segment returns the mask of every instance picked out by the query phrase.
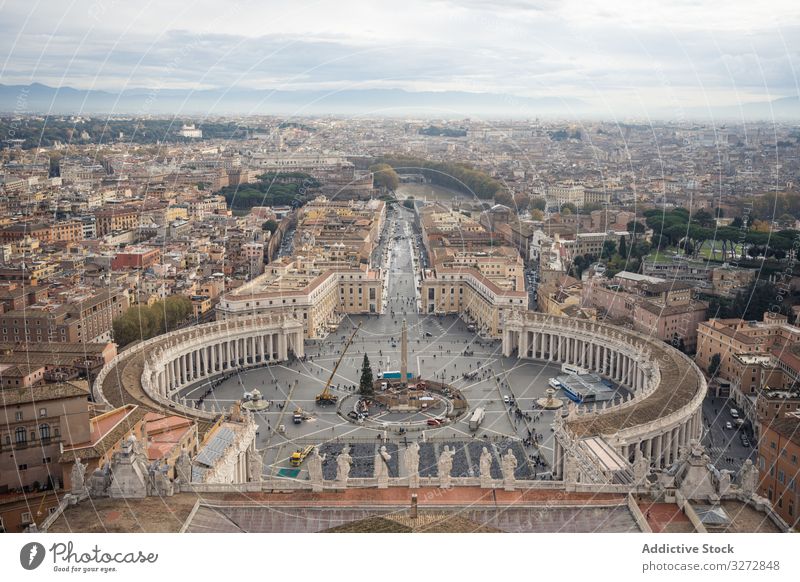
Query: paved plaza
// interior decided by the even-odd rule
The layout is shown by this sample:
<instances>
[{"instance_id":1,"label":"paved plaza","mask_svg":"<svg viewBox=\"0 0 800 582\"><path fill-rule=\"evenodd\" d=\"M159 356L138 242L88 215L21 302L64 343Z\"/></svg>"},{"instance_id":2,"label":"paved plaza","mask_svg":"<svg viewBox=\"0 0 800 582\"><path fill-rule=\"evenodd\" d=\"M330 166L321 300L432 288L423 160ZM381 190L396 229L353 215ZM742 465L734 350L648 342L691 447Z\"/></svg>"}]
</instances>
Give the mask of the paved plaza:
<instances>
[{"instance_id":1,"label":"paved plaza","mask_svg":"<svg viewBox=\"0 0 800 582\"><path fill-rule=\"evenodd\" d=\"M421 476L436 476L436 460L443 446L455 447L453 475L469 476L478 475L478 460L484 443L494 456L493 473L499 474L499 456L511 448L518 460L517 477L549 479L553 450L552 424L555 412L535 409L537 399L544 396L550 378L561 374L560 366L502 357L500 341L483 338L470 331L460 317L419 314L417 292L419 252L408 212L396 211L389 215L380 255L388 275L384 314L372 316L357 316L344 319L337 330L322 340L306 340L305 359L236 372L224 379L193 385L181 393L191 402L203 396L206 407L226 408L255 388L272 404L257 415L260 427L256 445L265 451L265 473L273 475L290 466L288 460L294 450L310 444L318 445L330 462L346 443L354 459L352 476L370 476L376 447L385 444L392 457L392 475L399 475L399 456L406 444L414 440L421 443ZM361 322L361 326L331 385L341 401L357 390L364 353L368 354L374 374L400 369L400 332L404 318L409 328L409 370L415 377L445 382L462 391L471 412L477 407L485 408L485 419L476 432L469 431L469 412L450 425L400 432L397 425L381 427L369 422L360 424L339 413L336 406L317 406L314 398L322 390L351 332ZM292 413L299 407L310 417L298 425L292 422ZM477 371L477 377L465 379L464 374ZM524 443L539 434L538 443ZM326 462L326 472L336 468ZM303 468L297 478L304 478Z\"/></svg>"}]
</instances>

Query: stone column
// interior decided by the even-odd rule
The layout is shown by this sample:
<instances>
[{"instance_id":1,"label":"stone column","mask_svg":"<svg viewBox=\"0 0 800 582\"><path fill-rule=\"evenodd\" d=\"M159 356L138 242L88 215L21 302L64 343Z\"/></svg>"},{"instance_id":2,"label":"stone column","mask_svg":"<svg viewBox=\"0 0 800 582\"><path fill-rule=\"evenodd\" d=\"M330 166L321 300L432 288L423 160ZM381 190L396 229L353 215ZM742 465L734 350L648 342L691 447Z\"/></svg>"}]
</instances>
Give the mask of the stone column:
<instances>
[{"instance_id":1,"label":"stone column","mask_svg":"<svg viewBox=\"0 0 800 582\"><path fill-rule=\"evenodd\" d=\"M288 357L287 341L286 336L282 333L278 334L279 354L279 360L286 360Z\"/></svg>"},{"instance_id":2,"label":"stone column","mask_svg":"<svg viewBox=\"0 0 800 582\"><path fill-rule=\"evenodd\" d=\"M563 450L560 442L556 439L554 446L554 453L553 476L556 478L561 478L562 474L563 454Z\"/></svg>"},{"instance_id":3,"label":"stone column","mask_svg":"<svg viewBox=\"0 0 800 582\"><path fill-rule=\"evenodd\" d=\"M663 466L661 457L662 455L662 449L663 435L659 435L653 438L653 444L654 448L653 455L657 468L661 468Z\"/></svg>"}]
</instances>

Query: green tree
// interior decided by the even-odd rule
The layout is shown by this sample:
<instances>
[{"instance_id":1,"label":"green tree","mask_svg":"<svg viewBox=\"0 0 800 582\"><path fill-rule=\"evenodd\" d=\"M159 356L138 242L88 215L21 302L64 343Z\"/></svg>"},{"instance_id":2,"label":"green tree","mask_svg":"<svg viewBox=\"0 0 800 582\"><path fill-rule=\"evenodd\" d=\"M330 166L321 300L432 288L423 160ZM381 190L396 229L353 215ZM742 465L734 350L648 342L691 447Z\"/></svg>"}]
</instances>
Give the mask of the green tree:
<instances>
[{"instance_id":1,"label":"green tree","mask_svg":"<svg viewBox=\"0 0 800 582\"><path fill-rule=\"evenodd\" d=\"M409 198L405 200L402 203L405 208L413 210L415 206L415 204L413 198Z\"/></svg>"},{"instance_id":2,"label":"green tree","mask_svg":"<svg viewBox=\"0 0 800 582\"><path fill-rule=\"evenodd\" d=\"M360 394L366 396L374 394L373 381L373 374L368 356L365 352L363 360L359 388Z\"/></svg>"},{"instance_id":3,"label":"green tree","mask_svg":"<svg viewBox=\"0 0 800 582\"><path fill-rule=\"evenodd\" d=\"M539 210L543 212L546 210L546 200L540 197L536 197L531 200L530 204L530 208L533 209Z\"/></svg>"},{"instance_id":4,"label":"green tree","mask_svg":"<svg viewBox=\"0 0 800 582\"><path fill-rule=\"evenodd\" d=\"M625 236L620 237L619 255L624 258L627 257L627 245L626 241Z\"/></svg>"},{"instance_id":5,"label":"green tree","mask_svg":"<svg viewBox=\"0 0 800 582\"><path fill-rule=\"evenodd\" d=\"M641 223L637 221L629 221L626 226L628 232L631 233L633 240L637 239L639 234L643 234L646 230L646 227Z\"/></svg>"},{"instance_id":6,"label":"green tree","mask_svg":"<svg viewBox=\"0 0 800 582\"><path fill-rule=\"evenodd\" d=\"M514 204L514 199L512 195L506 190L500 190L495 194L494 199L497 204L501 204L510 208L513 208Z\"/></svg>"},{"instance_id":7,"label":"green tree","mask_svg":"<svg viewBox=\"0 0 800 582\"><path fill-rule=\"evenodd\" d=\"M528 208L530 203L530 199L528 195L524 193L516 193L513 198L514 208L516 208L517 212L524 212Z\"/></svg>"},{"instance_id":8,"label":"green tree","mask_svg":"<svg viewBox=\"0 0 800 582\"><path fill-rule=\"evenodd\" d=\"M603 209L603 205L598 202L588 202L590 203L585 203L581 211L582 214L589 214L594 211Z\"/></svg>"},{"instance_id":9,"label":"green tree","mask_svg":"<svg viewBox=\"0 0 800 582\"><path fill-rule=\"evenodd\" d=\"M603 242L603 248L601 256L603 258L608 259L615 254L617 245L615 241L608 240Z\"/></svg>"},{"instance_id":10,"label":"green tree","mask_svg":"<svg viewBox=\"0 0 800 582\"><path fill-rule=\"evenodd\" d=\"M383 163L370 165L369 170L373 175L373 182L375 187L384 188L391 192L395 191L399 186L399 177L397 173L389 164Z\"/></svg>"},{"instance_id":11,"label":"green tree","mask_svg":"<svg viewBox=\"0 0 800 582\"><path fill-rule=\"evenodd\" d=\"M271 219L264 222L261 227L263 231L268 231L273 234L274 234L278 227L278 223L275 219Z\"/></svg>"},{"instance_id":12,"label":"green tree","mask_svg":"<svg viewBox=\"0 0 800 582\"><path fill-rule=\"evenodd\" d=\"M712 355L708 368L707 372L708 370L709 377L715 377L718 372L721 365L721 356L718 352Z\"/></svg>"},{"instance_id":13,"label":"green tree","mask_svg":"<svg viewBox=\"0 0 800 582\"><path fill-rule=\"evenodd\" d=\"M576 205L570 202L567 202L561 206L560 211L563 214L569 215L577 213L577 209Z\"/></svg>"},{"instance_id":14,"label":"green tree","mask_svg":"<svg viewBox=\"0 0 800 582\"><path fill-rule=\"evenodd\" d=\"M167 298L163 301L157 301L152 306L138 305L130 308L123 315L113 320L112 325L115 342L121 347L140 340L145 340L175 329L180 323L184 322L192 311L192 303L186 296L176 295Z\"/></svg>"},{"instance_id":15,"label":"green tree","mask_svg":"<svg viewBox=\"0 0 800 582\"><path fill-rule=\"evenodd\" d=\"M694 214L693 221L704 227L709 227L713 225L715 221L713 216L709 212L704 209L702 209Z\"/></svg>"},{"instance_id":16,"label":"green tree","mask_svg":"<svg viewBox=\"0 0 800 582\"><path fill-rule=\"evenodd\" d=\"M163 302L158 302L154 304L153 308L159 312L163 308L164 317L163 319L164 323L161 333L168 331L172 331L177 325L185 320L192 311L192 306L191 302L187 297L180 295L177 295L166 298Z\"/></svg>"}]
</instances>

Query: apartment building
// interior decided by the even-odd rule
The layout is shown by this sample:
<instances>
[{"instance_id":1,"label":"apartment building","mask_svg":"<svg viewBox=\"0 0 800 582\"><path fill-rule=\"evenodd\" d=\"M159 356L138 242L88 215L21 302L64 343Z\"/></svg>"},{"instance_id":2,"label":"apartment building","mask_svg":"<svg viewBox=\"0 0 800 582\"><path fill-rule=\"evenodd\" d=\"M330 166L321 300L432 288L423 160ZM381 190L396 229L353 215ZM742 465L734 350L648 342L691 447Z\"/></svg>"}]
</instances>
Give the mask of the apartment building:
<instances>
[{"instance_id":1,"label":"apartment building","mask_svg":"<svg viewBox=\"0 0 800 582\"><path fill-rule=\"evenodd\" d=\"M593 307L604 312L608 318L627 321L636 330L669 343L682 351L693 352L697 345L697 325L706 319L708 303L694 300L692 296L692 289L689 285L622 271L610 279L600 276L592 277L584 283L582 294L584 306Z\"/></svg>"},{"instance_id":2,"label":"apartment building","mask_svg":"<svg viewBox=\"0 0 800 582\"><path fill-rule=\"evenodd\" d=\"M265 273L222 297L217 307L217 319L270 314L287 314L296 319L303 321L307 338L319 338L334 330L344 314L380 313L382 303L383 279L381 271L370 269L366 264L355 267L343 264L337 266L330 263L324 271L312 263L304 263L302 259L285 258L269 264Z\"/></svg>"},{"instance_id":3,"label":"apartment building","mask_svg":"<svg viewBox=\"0 0 800 582\"><path fill-rule=\"evenodd\" d=\"M797 528L800 523L798 516L800 509L800 441L800 412L794 411L762 423L758 445L758 464L760 480L758 488L758 494L771 501L774 510L792 527Z\"/></svg>"},{"instance_id":4,"label":"apartment building","mask_svg":"<svg viewBox=\"0 0 800 582\"><path fill-rule=\"evenodd\" d=\"M0 341L8 342L46 343L50 342L73 343L89 343L106 342L111 340L113 319L123 314L129 306L127 295L119 287L105 290L79 289L50 298L45 302L32 305L20 310L12 310L0 315Z\"/></svg>"},{"instance_id":5,"label":"apartment building","mask_svg":"<svg viewBox=\"0 0 800 582\"><path fill-rule=\"evenodd\" d=\"M790 390L796 388L800 375L800 328L789 324L786 316L767 312L761 322L736 319L712 319L698 325L698 346L695 361L701 369L708 370L715 355L719 355L720 363L716 375L731 383L731 395L754 425L757 421L756 400L761 389L775 389Z\"/></svg>"},{"instance_id":6,"label":"apartment building","mask_svg":"<svg viewBox=\"0 0 800 582\"><path fill-rule=\"evenodd\" d=\"M63 476L58 461L61 444L66 443L81 443L90 439L89 422L88 385L73 383L46 384L39 383L24 389L2 387L2 413L5 421L0 429L0 493L18 490L37 490L48 485L59 486Z\"/></svg>"},{"instance_id":7,"label":"apartment building","mask_svg":"<svg viewBox=\"0 0 800 582\"><path fill-rule=\"evenodd\" d=\"M133 229L139 226L139 210L134 208L121 207L115 208L104 208L94 212L95 222L95 227L97 236L102 237L117 231L124 231Z\"/></svg>"}]
</instances>

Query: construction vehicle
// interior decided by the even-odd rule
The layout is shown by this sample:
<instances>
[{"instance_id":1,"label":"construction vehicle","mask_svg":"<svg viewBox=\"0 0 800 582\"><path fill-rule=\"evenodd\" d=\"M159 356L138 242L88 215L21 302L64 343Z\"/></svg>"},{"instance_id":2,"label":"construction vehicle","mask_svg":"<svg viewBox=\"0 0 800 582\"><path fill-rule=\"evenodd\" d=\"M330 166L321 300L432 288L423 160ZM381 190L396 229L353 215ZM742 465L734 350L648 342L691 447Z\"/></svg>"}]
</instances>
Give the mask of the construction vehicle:
<instances>
[{"instance_id":1,"label":"construction vehicle","mask_svg":"<svg viewBox=\"0 0 800 582\"><path fill-rule=\"evenodd\" d=\"M301 465L307 456L311 453L313 449L313 445L309 445L302 449L299 449L292 453L290 458L290 462L291 466L297 467Z\"/></svg>"},{"instance_id":2,"label":"construction vehicle","mask_svg":"<svg viewBox=\"0 0 800 582\"><path fill-rule=\"evenodd\" d=\"M330 388L338 368L342 361L357 332L358 332L362 324L361 322L360 322L342 348L341 354L332 371L322 392L316 396L316 405L329 405L336 404L338 400L338 396L332 393Z\"/></svg>"}]
</instances>

